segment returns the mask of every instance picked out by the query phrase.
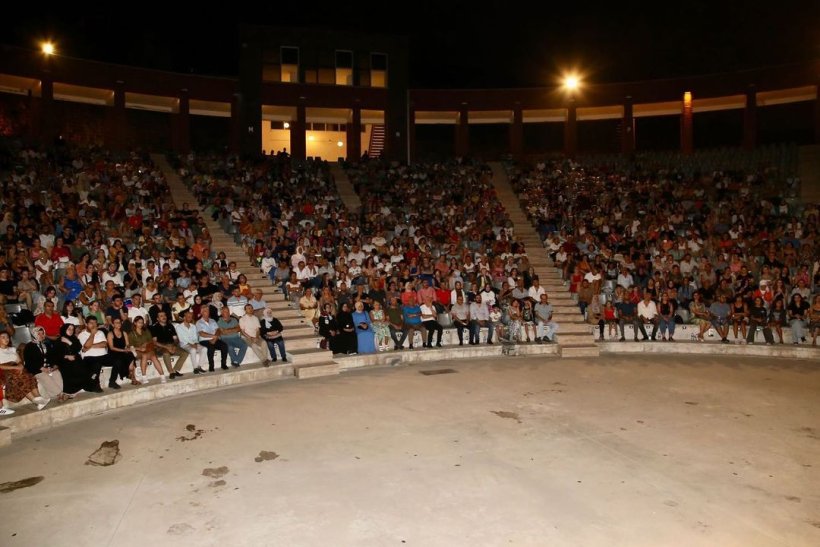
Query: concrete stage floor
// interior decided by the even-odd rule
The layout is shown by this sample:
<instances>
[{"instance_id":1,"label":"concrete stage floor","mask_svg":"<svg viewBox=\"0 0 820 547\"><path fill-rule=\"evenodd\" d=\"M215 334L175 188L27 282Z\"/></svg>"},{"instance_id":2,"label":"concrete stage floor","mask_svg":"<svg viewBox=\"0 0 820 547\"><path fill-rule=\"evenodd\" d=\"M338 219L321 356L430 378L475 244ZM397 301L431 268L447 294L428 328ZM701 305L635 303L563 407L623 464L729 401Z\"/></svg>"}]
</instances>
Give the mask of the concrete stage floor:
<instances>
[{"instance_id":1,"label":"concrete stage floor","mask_svg":"<svg viewBox=\"0 0 820 547\"><path fill-rule=\"evenodd\" d=\"M498 360L454 361L364 370L308 381L288 380L224 390L115 412L25 437L0 451L0 546L128 546L199 545L364 546L556 545L693 546L820 545L820 367L817 362L725 357L641 355L578 359L510 358ZM119 454L112 465L87 465L88 458L108 464L117 447L98 449L106 441L118 441ZM422 375L419 371L451 369L456 373Z\"/></svg>"}]
</instances>

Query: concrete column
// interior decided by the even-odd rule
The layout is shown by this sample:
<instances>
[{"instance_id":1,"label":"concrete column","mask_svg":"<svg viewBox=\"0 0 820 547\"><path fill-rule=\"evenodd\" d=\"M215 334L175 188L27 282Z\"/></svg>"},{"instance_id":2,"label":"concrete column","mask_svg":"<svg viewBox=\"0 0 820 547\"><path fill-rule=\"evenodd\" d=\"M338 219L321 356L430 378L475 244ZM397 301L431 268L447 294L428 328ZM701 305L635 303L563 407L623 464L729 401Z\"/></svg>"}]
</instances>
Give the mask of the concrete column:
<instances>
[{"instance_id":1,"label":"concrete column","mask_svg":"<svg viewBox=\"0 0 820 547\"><path fill-rule=\"evenodd\" d=\"M567 115L564 134L564 154L570 158L574 158L577 151L577 109L575 101L571 100L567 108Z\"/></svg>"},{"instance_id":2,"label":"concrete column","mask_svg":"<svg viewBox=\"0 0 820 547\"><path fill-rule=\"evenodd\" d=\"M228 146L231 153L239 153L240 149L240 133L241 129L240 124L241 124L239 108L239 98L236 93L231 96L231 114L230 129L229 142Z\"/></svg>"},{"instance_id":3,"label":"concrete column","mask_svg":"<svg viewBox=\"0 0 820 547\"><path fill-rule=\"evenodd\" d=\"M356 162L360 160L362 154L361 149L361 108L357 105L352 108L350 117L348 121L347 130L347 152L346 157L348 161Z\"/></svg>"},{"instance_id":4,"label":"concrete column","mask_svg":"<svg viewBox=\"0 0 820 547\"><path fill-rule=\"evenodd\" d=\"M411 106L408 110L408 143L409 147L408 154L408 163L411 164L416 160L416 136L415 132L416 128L415 119L415 109Z\"/></svg>"},{"instance_id":5,"label":"concrete column","mask_svg":"<svg viewBox=\"0 0 820 547\"><path fill-rule=\"evenodd\" d=\"M176 126L174 148L177 153L186 154L191 151L190 134L190 104L189 93L187 89L182 89L179 94L178 103L178 111L175 116L175 124Z\"/></svg>"},{"instance_id":6,"label":"concrete column","mask_svg":"<svg viewBox=\"0 0 820 547\"><path fill-rule=\"evenodd\" d=\"M462 104L459 114L455 132L455 155L463 157L469 155L469 114L466 103L462 103Z\"/></svg>"},{"instance_id":7,"label":"concrete column","mask_svg":"<svg viewBox=\"0 0 820 547\"><path fill-rule=\"evenodd\" d=\"M517 103L513 109L509 137L509 149L511 154L514 158L519 159L523 156L523 112L520 103Z\"/></svg>"},{"instance_id":8,"label":"concrete column","mask_svg":"<svg viewBox=\"0 0 820 547\"><path fill-rule=\"evenodd\" d=\"M306 156L306 109L303 103L296 107L296 118L291 122L290 133L290 151L291 157L295 160L305 160Z\"/></svg>"},{"instance_id":9,"label":"concrete column","mask_svg":"<svg viewBox=\"0 0 820 547\"><path fill-rule=\"evenodd\" d=\"M54 112L53 81L51 74L48 72L44 72L41 81L39 114L37 136L37 140L43 145L48 147L52 145L57 134Z\"/></svg>"},{"instance_id":10,"label":"concrete column","mask_svg":"<svg viewBox=\"0 0 820 547\"><path fill-rule=\"evenodd\" d=\"M755 148L757 144L757 115L756 86L750 85L746 91L746 104L744 110L743 139L743 148L747 150L751 150Z\"/></svg>"},{"instance_id":11,"label":"concrete column","mask_svg":"<svg viewBox=\"0 0 820 547\"><path fill-rule=\"evenodd\" d=\"M687 91L683 94L682 109L680 120L680 132L681 152L685 155L692 155L694 150L693 139L693 120L692 93Z\"/></svg>"},{"instance_id":12,"label":"concrete column","mask_svg":"<svg viewBox=\"0 0 820 547\"><path fill-rule=\"evenodd\" d=\"M636 140L635 135L635 126L633 112L633 101L631 95L624 98L623 110L621 140L621 152L625 155L632 155L635 151L635 144Z\"/></svg>"},{"instance_id":13,"label":"concrete column","mask_svg":"<svg viewBox=\"0 0 820 547\"><path fill-rule=\"evenodd\" d=\"M114 84L114 88L106 115L105 128L105 141L107 146L114 150L124 150L128 145L128 133L127 114L125 108L125 83L121 80L117 80Z\"/></svg>"},{"instance_id":14,"label":"concrete column","mask_svg":"<svg viewBox=\"0 0 820 547\"><path fill-rule=\"evenodd\" d=\"M817 87L817 96L816 96L814 112L815 116L815 143L820 145L820 84Z\"/></svg>"}]
</instances>

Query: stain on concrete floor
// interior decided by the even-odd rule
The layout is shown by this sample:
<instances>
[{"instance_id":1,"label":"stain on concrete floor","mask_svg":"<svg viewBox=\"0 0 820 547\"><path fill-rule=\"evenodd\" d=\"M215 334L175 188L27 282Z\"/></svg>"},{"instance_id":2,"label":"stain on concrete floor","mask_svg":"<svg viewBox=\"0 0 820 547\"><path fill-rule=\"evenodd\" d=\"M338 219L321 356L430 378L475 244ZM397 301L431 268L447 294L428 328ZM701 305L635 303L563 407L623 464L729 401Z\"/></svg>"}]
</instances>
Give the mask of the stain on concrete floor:
<instances>
[{"instance_id":1,"label":"stain on concrete floor","mask_svg":"<svg viewBox=\"0 0 820 547\"><path fill-rule=\"evenodd\" d=\"M91 454L85 464L86 465L101 466L109 466L118 462L121 458L119 443L118 439L111 441L105 441L101 443L100 447Z\"/></svg>"},{"instance_id":2,"label":"stain on concrete floor","mask_svg":"<svg viewBox=\"0 0 820 547\"><path fill-rule=\"evenodd\" d=\"M229 472L229 468L226 466L222 466L215 468L204 468L201 474L204 476L216 479L220 479Z\"/></svg>"},{"instance_id":3,"label":"stain on concrete floor","mask_svg":"<svg viewBox=\"0 0 820 547\"><path fill-rule=\"evenodd\" d=\"M203 435L204 431L203 429L197 429L194 424L188 424L185 429L190 433L193 433L193 435L187 436L183 435L176 438L177 441L183 442L192 441L198 439Z\"/></svg>"},{"instance_id":4,"label":"stain on concrete floor","mask_svg":"<svg viewBox=\"0 0 820 547\"><path fill-rule=\"evenodd\" d=\"M260 451L258 456L254 458L254 461L258 463L265 461L270 461L275 459L279 457L277 453L269 451Z\"/></svg>"},{"instance_id":5,"label":"stain on concrete floor","mask_svg":"<svg viewBox=\"0 0 820 547\"><path fill-rule=\"evenodd\" d=\"M0 495L24 488L35 486L44 480L44 476L38 476L34 477L31 477L11 482L0 483Z\"/></svg>"},{"instance_id":6,"label":"stain on concrete floor","mask_svg":"<svg viewBox=\"0 0 820 547\"><path fill-rule=\"evenodd\" d=\"M522 422L518 414L513 412L505 411L490 411L499 417L507 419L512 419L516 420L518 424L522 423Z\"/></svg>"}]
</instances>

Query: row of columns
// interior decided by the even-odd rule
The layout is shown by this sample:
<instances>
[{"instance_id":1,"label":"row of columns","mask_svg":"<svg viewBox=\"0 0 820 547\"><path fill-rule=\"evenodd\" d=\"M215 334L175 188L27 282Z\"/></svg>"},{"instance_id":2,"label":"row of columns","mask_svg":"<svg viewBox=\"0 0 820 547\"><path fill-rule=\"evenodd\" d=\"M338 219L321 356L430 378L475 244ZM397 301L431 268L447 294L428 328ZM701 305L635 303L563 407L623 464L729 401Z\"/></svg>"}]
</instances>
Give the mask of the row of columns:
<instances>
[{"instance_id":1,"label":"row of columns","mask_svg":"<svg viewBox=\"0 0 820 547\"><path fill-rule=\"evenodd\" d=\"M54 84L47 71L41 80L39 97L31 96L31 110L30 138L50 145L58 135L54 117ZM125 82L116 81L105 119L105 139L107 146L116 149L127 148L128 122L125 106ZM171 118L172 148L179 153L187 153L191 150L190 99L187 88L178 92L178 102ZM756 146L758 131L758 109L755 86L749 86L746 91L746 102L743 114L743 148L752 149ZM680 120L680 151L686 155L694 152L694 143L692 95L687 91L682 98ZM290 123L291 155L297 159L304 159L306 155L306 105L296 105L296 116ZM632 154L635 150L635 124L632 98L628 96L624 98L621 130L621 153ZM361 156L361 107L352 107L347 126L347 157L353 161ZM512 155L519 157L524 154L523 113L520 102L513 106L509 134L509 149ZM577 107L574 101L569 101L564 128L564 154L573 158L577 152L578 131ZM467 103L461 103L455 133L455 153L459 156L467 156L470 150L469 129L469 112ZM237 95L231 99L231 119L229 141L229 150L239 152L239 119ZM415 111L409 109L409 154L412 161L415 136ZM816 141L820 143L820 92L815 104Z\"/></svg>"},{"instance_id":2,"label":"row of columns","mask_svg":"<svg viewBox=\"0 0 820 547\"><path fill-rule=\"evenodd\" d=\"M752 149L757 145L758 119L757 99L755 86L749 86L746 92L746 103L743 115L743 148ZM680 151L685 154L692 154L694 150L693 107L693 98L691 92L684 92L681 103L680 126ZM635 152L635 123L632 96L626 96L622 104L623 108L620 138L621 152L628 155ZM575 101L571 100L568 104L564 126L564 154L573 158L577 152L578 130L577 107ZM524 154L523 139L523 115L520 103L516 103L513 109L509 132L509 150L512 155L520 157ZM466 103L462 103L458 116L455 132L455 153L459 156L469 155L469 113ZM815 107L816 116L817 140L820 143L820 92Z\"/></svg>"}]
</instances>

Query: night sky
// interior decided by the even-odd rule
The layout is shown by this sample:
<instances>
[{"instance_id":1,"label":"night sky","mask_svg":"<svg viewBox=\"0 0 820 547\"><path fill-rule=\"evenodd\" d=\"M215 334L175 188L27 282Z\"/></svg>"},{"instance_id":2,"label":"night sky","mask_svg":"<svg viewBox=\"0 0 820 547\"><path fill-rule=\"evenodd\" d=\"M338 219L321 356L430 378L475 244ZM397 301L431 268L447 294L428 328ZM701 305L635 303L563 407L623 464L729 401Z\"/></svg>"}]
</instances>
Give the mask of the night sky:
<instances>
[{"instance_id":1,"label":"night sky","mask_svg":"<svg viewBox=\"0 0 820 547\"><path fill-rule=\"evenodd\" d=\"M270 7L238 9L233 13L196 7L153 7L129 2L125 13L110 6L79 14L75 2L35 13L5 14L0 23L0 42L34 48L42 37L52 38L63 55L197 74L236 76L238 61L238 25L246 22L350 31L368 31L409 37L411 87L523 87L553 84L565 67L578 67L590 82L614 82L713 73L820 58L820 1L717 1L616 2L541 2L534 8L523 3L495 2L490 6L477 2L335 2L325 11L305 2L270 2ZM387 16L386 7L403 10L401 16ZM355 7L341 10L341 4ZM241 1L224 5L239 6Z\"/></svg>"}]
</instances>

